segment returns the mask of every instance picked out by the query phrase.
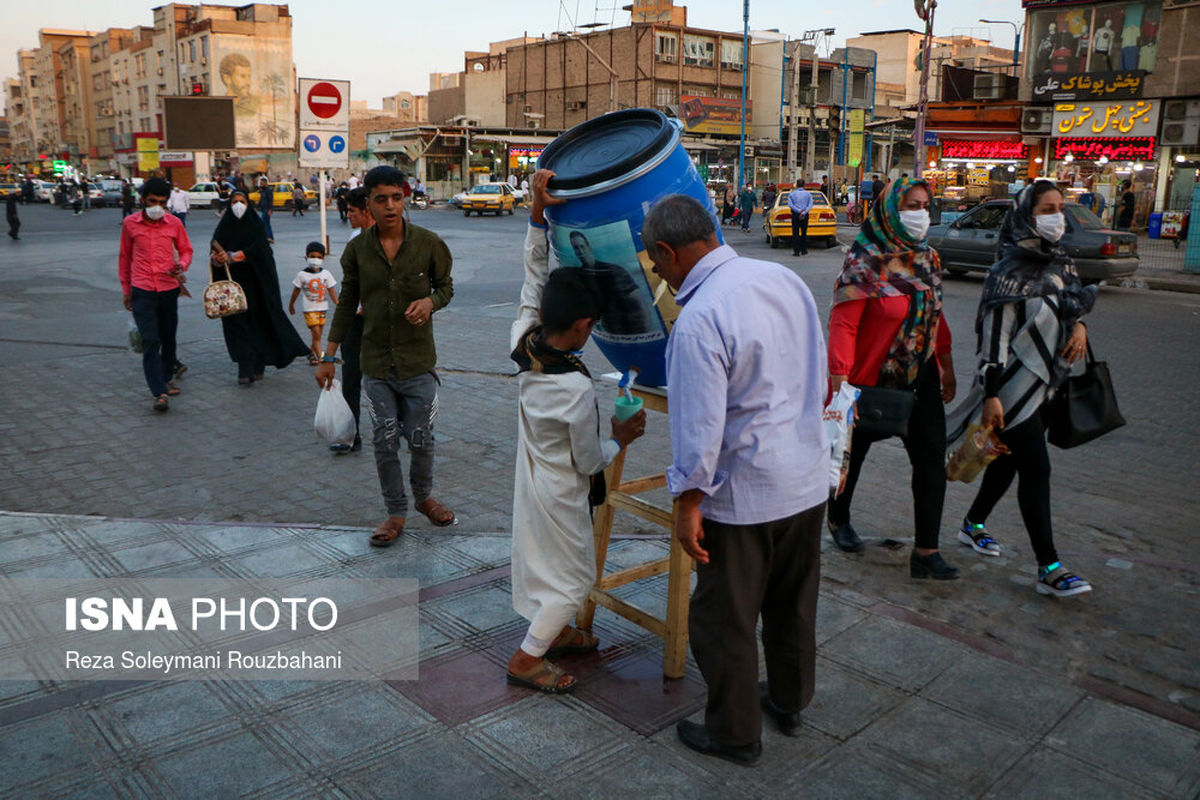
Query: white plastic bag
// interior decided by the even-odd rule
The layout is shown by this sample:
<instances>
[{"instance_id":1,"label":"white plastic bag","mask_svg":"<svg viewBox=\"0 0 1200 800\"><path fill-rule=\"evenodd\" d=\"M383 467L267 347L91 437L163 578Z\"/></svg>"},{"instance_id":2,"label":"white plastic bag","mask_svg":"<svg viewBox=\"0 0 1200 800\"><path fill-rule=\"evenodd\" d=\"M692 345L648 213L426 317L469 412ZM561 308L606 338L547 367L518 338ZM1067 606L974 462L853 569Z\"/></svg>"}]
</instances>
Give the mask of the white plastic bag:
<instances>
[{"instance_id":1,"label":"white plastic bag","mask_svg":"<svg viewBox=\"0 0 1200 800\"><path fill-rule=\"evenodd\" d=\"M137 327L134 319L128 320L128 333L129 345L132 352L139 354L143 353L144 349L143 343L140 331Z\"/></svg>"},{"instance_id":2,"label":"white plastic bag","mask_svg":"<svg viewBox=\"0 0 1200 800\"><path fill-rule=\"evenodd\" d=\"M355 438L356 428L354 416L342 394L340 381L333 379L331 388L321 390L314 418L314 428L321 438L332 444L352 444Z\"/></svg>"},{"instance_id":3,"label":"white plastic bag","mask_svg":"<svg viewBox=\"0 0 1200 800\"><path fill-rule=\"evenodd\" d=\"M844 382L823 413L823 420L830 445L829 486L834 497L839 495L843 489L848 471L852 432L854 421L854 406L860 394L860 389Z\"/></svg>"}]
</instances>

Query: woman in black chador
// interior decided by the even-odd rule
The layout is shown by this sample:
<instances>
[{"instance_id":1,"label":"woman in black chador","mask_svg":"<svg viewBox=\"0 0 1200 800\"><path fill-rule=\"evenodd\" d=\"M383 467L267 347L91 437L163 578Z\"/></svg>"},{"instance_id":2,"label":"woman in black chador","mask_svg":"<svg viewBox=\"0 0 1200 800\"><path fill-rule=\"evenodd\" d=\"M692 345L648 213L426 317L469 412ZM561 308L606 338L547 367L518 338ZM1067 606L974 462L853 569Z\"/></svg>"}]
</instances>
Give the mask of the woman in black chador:
<instances>
[{"instance_id":1,"label":"woman in black chador","mask_svg":"<svg viewBox=\"0 0 1200 800\"><path fill-rule=\"evenodd\" d=\"M212 242L213 260L219 265L228 265L232 279L241 285L246 295L248 311L222 318L223 333L230 357L238 366L238 384L247 385L262 378L266 365L284 368L295 358L304 356L310 351L283 312L275 263L262 220L248 202L245 193L238 191L231 194L229 206L218 223Z\"/></svg>"}]
</instances>

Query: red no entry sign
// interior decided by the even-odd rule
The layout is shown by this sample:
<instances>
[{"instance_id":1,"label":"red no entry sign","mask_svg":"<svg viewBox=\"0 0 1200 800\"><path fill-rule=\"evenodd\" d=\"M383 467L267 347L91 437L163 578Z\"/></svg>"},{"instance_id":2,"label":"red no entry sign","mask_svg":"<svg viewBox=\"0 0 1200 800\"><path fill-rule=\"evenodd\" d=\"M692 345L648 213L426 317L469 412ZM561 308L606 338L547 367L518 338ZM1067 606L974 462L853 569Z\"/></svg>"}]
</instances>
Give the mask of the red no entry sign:
<instances>
[{"instance_id":1,"label":"red no entry sign","mask_svg":"<svg viewBox=\"0 0 1200 800\"><path fill-rule=\"evenodd\" d=\"M336 116L341 109L343 102L342 94L337 87L328 82L320 82L315 84L310 88L306 100L309 110L318 118L326 119Z\"/></svg>"}]
</instances>

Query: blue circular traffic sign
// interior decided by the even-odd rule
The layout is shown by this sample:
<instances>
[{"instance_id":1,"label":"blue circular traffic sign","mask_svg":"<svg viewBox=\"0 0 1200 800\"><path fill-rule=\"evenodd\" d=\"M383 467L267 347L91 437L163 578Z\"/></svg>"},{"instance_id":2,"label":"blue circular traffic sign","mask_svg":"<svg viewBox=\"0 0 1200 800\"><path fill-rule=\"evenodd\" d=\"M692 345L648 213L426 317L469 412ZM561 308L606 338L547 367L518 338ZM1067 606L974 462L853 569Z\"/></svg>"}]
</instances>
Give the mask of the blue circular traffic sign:
<instances>
[{"instance_id":1,"label":"blue circular traffic sign","mask_svg":"<svg viewBox=\"0 0 1200 800\"><path fill-rule=\"evenodd\" d=\"M329 138L329 148L332 153L340 153L345 149L346 143L345 139L342 136L336 135Z\"/></svg>"},{"instance_id":2,"label":"blue circular traffic sign","mask_svg":"<svg viewBox=\"0 0 1200 800\"><path fill-rule=\"evenodd\" d=\"M304 138L303 142L305 149L311 153L317 152L320 148L321 143L319 137L310 134Z\"/></svg>"}]
</instances>

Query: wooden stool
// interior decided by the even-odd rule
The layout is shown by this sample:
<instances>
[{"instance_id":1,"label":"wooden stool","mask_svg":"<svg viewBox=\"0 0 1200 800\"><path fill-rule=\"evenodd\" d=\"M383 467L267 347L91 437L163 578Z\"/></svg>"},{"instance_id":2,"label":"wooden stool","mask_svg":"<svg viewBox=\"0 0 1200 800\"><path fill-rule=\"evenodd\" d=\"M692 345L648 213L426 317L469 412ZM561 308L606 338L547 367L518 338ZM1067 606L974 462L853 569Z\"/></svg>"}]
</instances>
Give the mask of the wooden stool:
<instances>
[{"instance_id":1,"label":"wooden stool","mask_svg":"<svg viewBox=\"0 0 1200 800\"><path fill-rule=\"evenodd\" d=\"M597 604L602 606L665 640L664 677L679 678L684 676L688 633L689 578L693 563L673 534L677 501L669 511L639 498L635 495L667 486L665 473L622 482L626 451L622 450L606 470L607 494L605 502L596 509L593 528L597 566L597 580L576 617L578 627L591 629ZM607 575L604 571L615 511L619 509L667 528L671 548L667 557L638 565ZM668 572L668 595L666 619L659 619L613 595L611 589L658 575ZM668 413L666 390L632 387L633 395L642 399L644 410Z\"/></svg>"}]
</instances>

